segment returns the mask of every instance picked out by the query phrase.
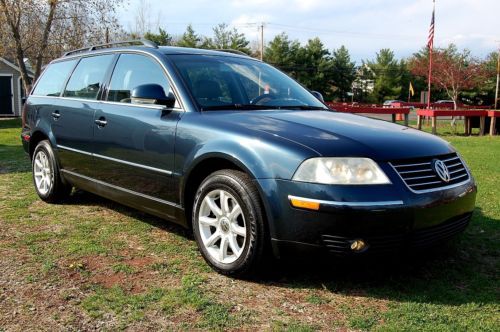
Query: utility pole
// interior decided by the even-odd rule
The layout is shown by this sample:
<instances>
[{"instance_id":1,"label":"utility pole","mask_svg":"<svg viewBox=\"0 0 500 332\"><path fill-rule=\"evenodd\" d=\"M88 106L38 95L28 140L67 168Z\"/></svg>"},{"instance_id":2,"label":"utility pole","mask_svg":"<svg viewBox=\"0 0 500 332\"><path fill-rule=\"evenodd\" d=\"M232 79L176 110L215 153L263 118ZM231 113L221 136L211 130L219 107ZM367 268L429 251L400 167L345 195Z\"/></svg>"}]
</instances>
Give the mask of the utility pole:
<instances>
[{"instance_id":1,"label":"utility pole","mask_svg":"<svg viewBox=\"0 0 500 332\"><path fill-rule=\"evenodd\" d=\"M260 26L261 37L260 40L260 60L263 61L264 47L264 23L262 22Z\"/></svg>"},{"instance_id":2,"label":"utility pole","mask_svg":"<svg viewBox=\"0 0 500 332\"><path fill-rule=\"evenodd\" d=\"M494 107L495 111L497 109L498 101L499 86L500 76L500 47L499 47L497 59L497 78L496 85L495 100Z\"/></svg>"}]
</instances>

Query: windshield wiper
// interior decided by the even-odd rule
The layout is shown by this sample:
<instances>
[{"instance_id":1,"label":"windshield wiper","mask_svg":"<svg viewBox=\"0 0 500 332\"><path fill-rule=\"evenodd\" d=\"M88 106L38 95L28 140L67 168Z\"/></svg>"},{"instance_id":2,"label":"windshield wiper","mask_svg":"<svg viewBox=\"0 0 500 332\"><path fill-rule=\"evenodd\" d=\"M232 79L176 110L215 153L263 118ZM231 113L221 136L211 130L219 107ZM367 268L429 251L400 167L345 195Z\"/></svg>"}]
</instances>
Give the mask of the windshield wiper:
<instances>
[{"instance_id":1,"label":"windshield wiper","mask_svg":"<svg viewBox=\"0 0 500 332\"><path fill-rule=\"evenodd\" d=\"M279 109L292 109L305 110L328 110L328 108L319 106L300 105L291 105L289 106L279 106Z\"/></svg>"},{"instance_id":2,"label":"windshield wiper","mask_svg":"<svg viewBox=\"0 0 500 332\"><path fill-rule=\"evenodd\" d=\"M276 109L279 107L273 106L260 105L250 104L231 104L227 105L220 105L208 106L204 106L200 109L203 111L214 110L255 110L272 109Z\"/></svg>"}]
</instances>

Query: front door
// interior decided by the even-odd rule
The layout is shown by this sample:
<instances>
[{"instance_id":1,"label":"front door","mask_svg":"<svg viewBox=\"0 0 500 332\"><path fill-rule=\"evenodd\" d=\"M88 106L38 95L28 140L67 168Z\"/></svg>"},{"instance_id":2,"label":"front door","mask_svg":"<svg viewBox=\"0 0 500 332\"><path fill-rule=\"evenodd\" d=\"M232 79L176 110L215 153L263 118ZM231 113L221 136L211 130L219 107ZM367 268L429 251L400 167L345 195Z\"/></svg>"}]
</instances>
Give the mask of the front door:
<instances>
[{"instance_id":1,"label":"front door","mask_svg":"<svg viewBox=\"0 0 500 332\"><path fill-rule=\"evenodd\" d=\"M0 115L13 115L12 100L13 93L12 88L12 76L0 76Z\"/></svg>"},{"instance_id":2,"label":"front door","mask_svg":"<svg viewBox=\"0 0 500 332\"><path fill-rule=\"evenodd\" d=\"M166 110L161 105L144 105L131 103L130 93L135 87L145 84L158 84L168 93L170 89L168 80L162 67L155 59L144 55L134 54L121 54L117 62L108 89L107 102L103 102L100 110L96 111L94 118L94 157L96 173L95 178L99 180L150 199L171 202L175 202L176 192L172 182L172 171L174 167L174 148L176 128L178 122L183 113L181 109L177 108Z\"/></svg>"}]
</instances>

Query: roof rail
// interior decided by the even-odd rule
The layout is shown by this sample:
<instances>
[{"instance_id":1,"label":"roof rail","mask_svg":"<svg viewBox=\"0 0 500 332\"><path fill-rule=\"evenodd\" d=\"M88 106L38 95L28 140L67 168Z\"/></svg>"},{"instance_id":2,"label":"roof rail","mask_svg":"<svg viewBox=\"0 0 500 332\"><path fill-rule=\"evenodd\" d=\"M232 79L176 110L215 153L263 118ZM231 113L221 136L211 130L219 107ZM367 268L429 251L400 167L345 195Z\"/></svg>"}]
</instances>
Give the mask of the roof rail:
<instances>
[{"instance_id":1,"label":"roof rail","mask_svg":"<svg viewBox=\"0 0 500 332\"><path fill-rule=\"evenodd\" d=\"M244 56L249 57L251 56L239 50L231 49L214 49L217 51L225 52L235 54Z\"/></svg>"},{"instance_id":2,"label":"roof rail","mask_svg":"<svg viewBox=\"0 0 500 332\"><path fill-rule=\"evenodd\" d=\"M74 50L64 53L63 57L66 56L79 53L93 51L98 49L107 48L113 47L121 45L142 45L148 47L154 48L158 48L157 44L149 40L145 39L141 39L139 40L121 41L109 43L95 45Z\"/></svg>"}]
</instances>

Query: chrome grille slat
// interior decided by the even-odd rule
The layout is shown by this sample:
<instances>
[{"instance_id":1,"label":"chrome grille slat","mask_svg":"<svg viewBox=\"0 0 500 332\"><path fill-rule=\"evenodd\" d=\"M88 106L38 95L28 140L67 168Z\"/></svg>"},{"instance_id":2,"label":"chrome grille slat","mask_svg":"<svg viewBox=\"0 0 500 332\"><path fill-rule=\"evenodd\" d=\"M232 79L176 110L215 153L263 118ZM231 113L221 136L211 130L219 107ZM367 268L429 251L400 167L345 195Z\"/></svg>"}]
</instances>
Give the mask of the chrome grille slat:
<instances>
[{"instance_id":1,"label":"chrome grille slat","mask_svg":"<svg viewBox=\"0 0 500 332\"><path fill-rule=\"evenodd\" d=\"M409 189L417 193L420 193L445 189L460 185L465 183L471 178L463 162L457 154L448 155L395 161L390 163L390 164L400 177ZM450 181L446 182L442 180L437 175L432 167L434 158L443 162L444 162L449 171L450 177Z\"/></svg>"},{"instance_id":2,"label":"chrome grille slat","mask_svg":"<svg viewBox=\"0 0 500 332\"><path fill-rule=\"evenodd\" d=\"M422 186L434 184L438 184L442 182L440 181L434 181L430 182L427 182L423 183L413 184L410 186Z\"/></svg>"},{"instance_id":3,"label":"chrome grille slat","mask_svg":"<svg viewBox=\"0 0 500 332\"><path fill-rule=\"evenodd\" d=\"M409 164L399 165L394 167L411 167L415 166L428 165L431 163L429 162L424 162L426 163Z\"/></svg>"},{"instance_id":4,"label":"chrome grille slat","mask_svg":"<svg viewBox=\"0 0 500 332\"><path fill-rule=\"evenodd\" d=\"M419 170L407 171L397 172L400 174L408 174L421 172L425 172L427 171L432 172L432 169L426 169L424 170Z\"/></svg>"},{"instance_id":5,"label":"chrome grille slat","mask_svg":"<svg viewBox=\"0 0 500 332\"><path fill-rule=\"evenodd\" d=\"M455 180L469 175L467 174L463 174L461 175L460 175L456 177L452 178L452 180Z\"/></svg>"},{"instance_id":6,"label":"chrome grille slat","mask_svg":"<svg viewBox=\"0 0 500 332\"><path fill-rule=\"evenodd\" d=\"M436 178L436 175L431 175L427 176L413 177L412 177L404 179L407 181L420 179L431 178ZM451 175L451 172L450 173Z\"/></svg>"},{"instance_id":7,"label":"chrome grille slat","mask_svg":"<svg viewBox=\"0 0 500 332\"><path fill-rule=\"evenodd\" d=\"M442 161L446 163L447 162L453 160L459 159L459 157L457 156L454 157L446 159L442 159Z\"/></svg>"},{"instance_id":8,"label":"chrome grille slat","mask_svg":"<svg viewBox=\"0 0 500 332\"><path fill-rule=\"evenodd\" d=\"M461 164L463 163L456 163L452 165L447 165L448 168L459 166L463 165Z\"/></svg>"}]
</instances>

